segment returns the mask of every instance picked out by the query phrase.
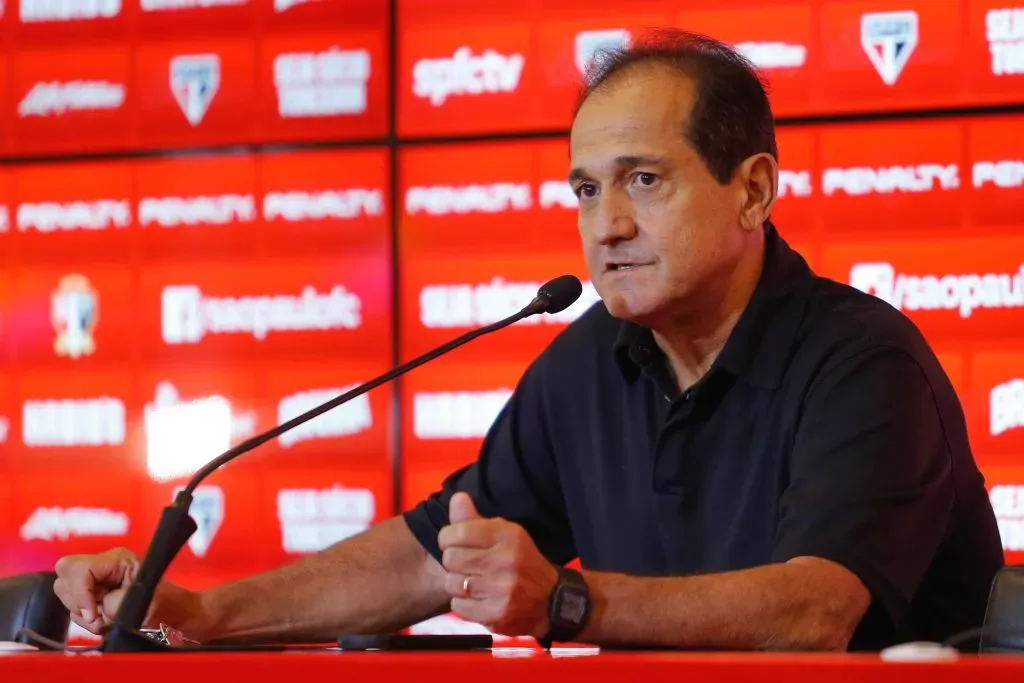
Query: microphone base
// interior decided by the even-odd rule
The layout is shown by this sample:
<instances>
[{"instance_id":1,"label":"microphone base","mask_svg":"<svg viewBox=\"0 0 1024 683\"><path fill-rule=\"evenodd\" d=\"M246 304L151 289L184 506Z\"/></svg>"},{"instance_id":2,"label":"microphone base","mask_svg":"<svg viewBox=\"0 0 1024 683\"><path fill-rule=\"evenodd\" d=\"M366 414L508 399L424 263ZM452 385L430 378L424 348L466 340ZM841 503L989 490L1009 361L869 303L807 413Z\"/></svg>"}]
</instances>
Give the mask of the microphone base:
<instances>
[{"instance_id":1,"label":"microphone base","mask_svg":"<svg viewBox=\"0 0 1024 683\"><path fill-rule=\"evenodd\" d=\"M105 653L127 653L150 652L170 652L172 648L154 640L139 631L125 628L115 623L106 634L99 650Z\"/></svg>"}]
</instances>

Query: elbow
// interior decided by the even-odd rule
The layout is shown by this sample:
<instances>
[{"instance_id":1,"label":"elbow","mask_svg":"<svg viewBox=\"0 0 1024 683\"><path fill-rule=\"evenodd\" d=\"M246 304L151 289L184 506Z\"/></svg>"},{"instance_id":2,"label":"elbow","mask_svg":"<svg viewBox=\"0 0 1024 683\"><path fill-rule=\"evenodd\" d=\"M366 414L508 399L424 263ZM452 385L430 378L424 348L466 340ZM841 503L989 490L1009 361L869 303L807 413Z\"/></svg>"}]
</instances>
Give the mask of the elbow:
<instances>
[{"instance_id":1,"label":"elbow","mask_svg":"<svg viewBox=\"0 0 1024 683\"><path fill-rule=\"evenodd\" d=\"M861 595L844 596L834 595L828 599L821 601L807 609L798 629L800 633L801 649L812 651L845 652L867 608L870 601L865 601Z\"/></svg>"}]
</instances>

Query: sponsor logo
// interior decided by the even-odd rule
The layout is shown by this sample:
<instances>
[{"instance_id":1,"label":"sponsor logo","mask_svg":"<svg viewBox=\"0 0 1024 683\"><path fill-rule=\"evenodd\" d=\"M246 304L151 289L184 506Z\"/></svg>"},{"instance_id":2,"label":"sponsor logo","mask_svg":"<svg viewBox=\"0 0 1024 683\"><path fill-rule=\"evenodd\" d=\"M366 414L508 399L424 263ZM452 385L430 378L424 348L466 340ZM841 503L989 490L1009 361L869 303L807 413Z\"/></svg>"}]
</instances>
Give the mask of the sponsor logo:
<instances>
[{"instance_id":1,"label":"sponsor logo","mask_svg":"<svg viewBox=\"0 0 1024 683\"><path fill-rule=\"evenodd\" d=\"M24 401L22 408L22 443L28 447L78 447L119 446L124 443L126 428L126 409L121 399L103 396L98 398L78 399L49 399Z\"/></svg>"},{"instance_id":2,"label":"sponsor logo","mask_svg":"<svg viewBox=\"0 0 1024 683\"><path fill-rule=\"evenodd\" d=\"M366 489L352 489L336 485L328 489L280 489L277 496L277 513L282 535L282 546L286 553L304 554L317 552L364 530L372 523L375 513L375 500L372 492Z\"/></svg>"},{"instance_id":3,"label":"sponsor logo","mask_svg":"<svg viewBox=\"0 0 1024 683\"><path fill-rule=\"evenodd\" d=\"M415 186L408 189L405 196L405 206L407 214L414 215L421 212L436 216L452 214L485 213L499 213L509 211L525 211L533 208L532 187L527 183L500 182L487 185L477 184L462 186Z\"/></svg>"},{"instance_id":4,"label":"sponsor logo","mask_svg":"<svg viewBox=\"0 0 1024 683\"><path fill-rule=\"evenodd\" d=\"M806 63L807 48L803 45L780 42L759 42L749 41L736 44L735 48L757 67L767 69L800 68Z\"/></svg>"},{"instance_id":5,"label":"sponsor logo","mask_svg":"<svg viewBox=\"0 0 1024 683\"><path fill-rule=\"evenodd\" d=\"M570 185L565 180L559 180L555 181L546 181L541 184L539 190L539 206L543 209L555 208L572 209L578 209L578 199Z\"/></svg>"},{"instance_id":6,"label":"sponsor logo","mask_svg":"<svg viewBox=\"0 0 1024 683\"><path fill-rule=\"evenodd\" d=\"M991 58L991 70L993 75L999 76L1024 74L1024 7L989 10L986 15L986 38L988 42Z\"/></svg>"},{"instance_id":7,"label":"sponsor logo","mask_svg":"<svg viewBox=\"0 0 1024 683\"><path fill-rule=\"evenodd\" d=\"M110 228L125 228L130 226L132 221L131 203L127 200L107 199L60 202L49 201L34 203L24 203L17 206L16 219L19 231L24 232L35 230L41 233L51 233L56 231L91 230L104 230Z\"/></svg>"},{"instance_id":8,"label":"sponsor logo","mask_svg":"<svg viewBox=\"0 0 1024 683\"><path fill-rule=\"evenodd\" d=\"M532 301L542 282L509 282L500 277L495 277L489 282L474 284L442 284L425 286L420 293L420 321L426 328L442 328L473 327L489 324L514 314ZM600 299L590 280L583 283L583 293L575 303L560 313L532 316L516 323L516 325L567 324L578 317Z\"/></svg>"},{"instance_id":9,"label":"sponsor logo","mask_svg":"<svg viewBox=\"0 0 1024 683\"><path fill-rule=\"evenodd\" d=\"M10 429L10 422L8 418L0 415L0 444L6 443Z\"/></svg>"},{"instance_id":10,"label":"sponsor logo","mask_svg":"<svg viewBox=\"0 0 1024 683\"><path fill-rule=\"evenodd\" d=\"M255 197L250 194L224 194L187 197L170 196L162 197L145 197L140 200L138 210L139 224L144 227L153 224L165 227L204 225L226 225L234 223L247 223L256 220L257 216Z\"/></svg>"},{"instance_id":11,"label":"sponsor logo","mask_svg":"<svg viewBox=\"0 0 1024 683\"><path fill-rule=\"evenodd\" d=\"M349 436L371 428L373 423L369 398L363 394L296 427L280 436L279 441L282 446L287 448L301 441ZM339 388L315 389L292 394L282 399L278 405L278 424L282 424L330 400L355 388L357 384Z\"/></svg>"},{"instance_id":12,"label":"sponsor logo","mask_svg":"<svg viewBox=\"0 0 1024 683\"><path fill-rule=\"evenodd\" d=\"M225 496L223 491L219 486L211 485L202 485L193 490L193 498L189 513L197 525L197 529L188 540L188 544L194 555L199 558L205 557L225 518ZM173 498L181 491L184 487L176 487Z\"/></svg>"},{"instance_id":13,"label":"sponsor logo","mask_svg":"<svg viewBox=\"0 0 1024 683\"><path fill-rule=\"evenodd\" d=\"M177 285L164 288L162 294L162 337L166 344L198 344L207 334L249 334L261 342L271 332L312 331L343 329L352 330L358 328L362 322L361 301L357 295L348 291L341 285L336 285L327 293L321 293L313 286L305 286L298 296L282 294L261 296L221 297L206 296L196 285Z\"/></svg>"},{"instance_id":14,"label":"sponsor logo","mask_svg":"<svg viewBox=\"0 0 1024 683\"><path fill-rule=\"evenodd\" d=\"M18 117L61 115L74 111L91 111L114 110L121 108L125 101L125 84L102 81L72 81L63 83L59 82L37 83L18 105Z\"/></svg>"},{"instance_id":15,"label":"sponsor logo","mask_svg":"<svg viewBox=\"0 0 1024 683\"><path fill-rule=\"evenodd\" d=\"M115 17L120 13L122 5L121 0L19 0L19 17L22 23L49 22L60 22L109 18Z\"/></svg>"},{"instance_id":16,"label":"sponsor logo","mask_svg":"<svg viewBox=\"0 0 1024 683\"><path fill-rule=\"evenodd\" d=\"M1024 426L1024 379L1014 379L996 386L990 392L990 434L995 437L1009 430Z\"/></svg>"},{"instance_id":17,"label":"sponsor logo","mask_svg":"<svg viewBox=\"0 0 1024 683\"><path fill-rule=\"evenodd\" d=\"M1017 272L1009 273L922 275L911 275L897 274L892 264L884 262L856 263L850 270L850 285L884 300L897 309L911 311L956 310L963 319L969 318L975 310L985 308L1018 308L1024 306L1024 264Z\"/></svg>"},{"instance_id":18,"label":"sponsor logo","mask_svg":"<svg viewBox=\"0 0 1024 683\"><path fill-rule=\"evenodd\" d=\"M918 14L913 11L897 11L893 12L869 13L861 16L861 45L885 85L891 86L895 84L918 43Z\"/></svg>"},{"instance_id":19,"label":"sponsor logo","mask_svg":"<svg viewBox=\"0 0 1024 683\"><path fill-rule=\"evenodd\" d=\"M629 31L624 29L610 29L608 30L584 31L577 34L574 42L575 64L578 70L582 75L586 75L587 69L591 61L599 52L614 51L629 47L631 40L631 35Z\"/></svg>"},{"instance_id":20,"label":"sponsor logo","mask_svg":"<svg viewBox=\"0 0 1024 683\"><path fill-rule=\"evenodd\" d=\"M174 10L201 9L208 8L247 5L249 0L141 0L140 6L143 12L148 12Z\"/></svg>"},{"instance_id":21,"label":"sponsor logo","mask_svg":"<svg viewBox=\"0 0 1024 683\"><path fill-rule=\"evenodd\" d=\"M0 205L0 233L8 231L9 227L9 211L8 206Z\"/></svg>"},{"instance_id":22,"label":"sponsor logo","mask_svg":"<svg viewBox=\"0 0 1024 683\"><path fill-rule=\"evenodd\" d=\"M101 508L73 507L68 508L56 507L38 507L19 529L21 541L41 540L46 541L65 541L73 537L116 536L126 536L129 530L130 522L127 513Z\"/></svg>"},{"instance_id":23,"label":"sponsor logo","mask_svg":"<svg viewBox=\"0 0 1024 683\"><path fill-rule=\"evenodd\" d=\"M1004 550L1009 551L1024 551L1024 485L994 485L989 493L990 501L995 513Z\"/></svg>"},{"instance_id":24,"label":"sponsor logo","mask_svg":"<svg viewBox=\"0 0 1024 683\"><path fill-rule=\"evenodd\" d=\"M178 389L170 382L162 381L157 384L153 402L146 403L144 410L144 428L146 443L147 472L153 480L164 481L184 476L190 476L202 466L229 448L232 438L246 438L255 433L256 417L253 412L234 414L227 398L215 394L191 400L182 400Z\"/></svg>"},{"instance_id":25,"label":"sponsor logo","mask_svg":"<svg viewBox=\"0 0 1024 683\"><path fill-rule=\"evenodd\" d=\"M475 56L470 48L464 46L457 48L451 58L423 59L416 62L413 68L413 93L418 97L427 99L434 107L441 107L450 96L510 93L517 89L525 62L523 54L504 55L488 48L482 55Z\"/></svg>"},{"instance_id":26,"label":"sponsor logo","mask_svg":"<svg viewBox=\"0 0 1024 683\"><path fill-rule=\"evenodd\" d=\"M827 197L840 192L853 196L861 196L875 193L879 194L902 193L919 193L932 191L936 189L947 191L960 188L958 164L944 164L924 163L915 165L897 165L876 168L864 167L825 168L822 179L822 190Z\"/></svg>"},{"instance_id":27,"label":"sponsor logo","mask_svg":"<svg viewBox=\"0 0 1024 683\"><path fill-rule=\"evenodd\" d=\"M811 174L809 171L789 171L780 169L779 174L779 198L790 196L804 197L809 196L813 193Z\"/></svg>"},{"instance_id":28,"label":"sponsor logo","mask_svg":"<svg viewBox=\"0 0 1024 683\"><path fill-rule=\"evenodd\" d=\"M97 292L86 277L78 274L71 274L61 278L56 289L51 293L51 321L57 334L54 344L54 349L58 356L63 356L75 359L92 354L95 349L95 341L93 336L98 320L99 297Z\"/></svg>"},{"instance_id":29,"label":"sponsor logo","mask_svg":"<svg viewBox=\"0 0 1024 683\"><path fill-rule=\"evenodd\" d=\"M367 109L367 84L371 74L371 61L369 52L362 50L342 50L336 46L321 52L287 53L275 56L273 67L279 116L283 118L316 117L363 114Z\"/></svg>"},{"instance_id":30,"label":"sponsor logo","mask_svg":"<svg viewBox=\"0 0 1024 683\"><path fill-rule=\"evenodd\" d=\"M413 400L414 434L419 439L472 439L485 436L488 430L513 393L512 389L501 388L488 391L420 392L415 394Z\"/></svg>"},{"instance_id":31,"label":"sponsor logo","mask_svg":"<svg viewBox=\"0 0 1024 683\"><path fill-rule=\"evenodd\" d=\"M362 217L375 217L384 215L384 195L381 190L356 188L344 190L269 192L263 198L263 215L266 220L283 220L289 222L309 220L338 219L344 220Z\"/></svg>"},{"instance_id":32,"label":"sponsor logo","mask_svg":"<svg viewBox=\"0 0 1024 683\"><path fill-rule=\"evenodd\" d=\"M274 7L275 13L283 13L296 6L314 2L321 2L324 0L274 0Z\"/></svg>"},{"instance_id":33,"label":"sponsor logo","mask_svg":"<svg viewBox=\"0 0 1024 683\"><path fill-rule=\"evenodd\" d=\"M220 57L216 54L203 54L201 55L181 55L173 57L169 64L169 83L174 98L189 124L194 127L200 124L220 86L221 72Z\"/></svg>"},{"instance_id":34,"label":"sponsor logo","mask_svg":"<svg viewBox=\"0 0 1024 683\"><path fill-rule=\"evenodd\" d=\"M972 171L973 186L980 189L988 184L1001 188L1007 189L1024 187L1024 160L1005 160L1001 161L982 161L974 163Z\"/></svg>"}]
</instances>

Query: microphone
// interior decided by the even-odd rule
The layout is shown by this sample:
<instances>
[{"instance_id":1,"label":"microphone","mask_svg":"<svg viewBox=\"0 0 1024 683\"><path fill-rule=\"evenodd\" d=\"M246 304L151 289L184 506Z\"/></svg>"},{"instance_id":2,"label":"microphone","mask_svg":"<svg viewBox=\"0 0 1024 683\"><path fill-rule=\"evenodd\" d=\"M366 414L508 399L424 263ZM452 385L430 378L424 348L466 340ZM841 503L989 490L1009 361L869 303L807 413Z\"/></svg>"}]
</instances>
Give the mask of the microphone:
<instances>
[{"instance_id":1,"label":"microphone","mask_svg":"<svg viewBox=\"0 0 1024 683\"><path fill-rule=\"evenodd\" d=\"M501 329L535 314L561 312L574 303L582 293L582 283L574 275L562 275L545 283L531 302L515 314L464 334L457 338L267 431L252 437L216 457L196 472L185 487L176 495L173 503L164 509L142 562L99 649L104 652L130 652L166 650L172 649L151 639L140 631L158 584L167 568L197 528L196 523L189 514L193 491L203 480L223 465L298 426L481 336Z\"/></svg>"}]
</instances>

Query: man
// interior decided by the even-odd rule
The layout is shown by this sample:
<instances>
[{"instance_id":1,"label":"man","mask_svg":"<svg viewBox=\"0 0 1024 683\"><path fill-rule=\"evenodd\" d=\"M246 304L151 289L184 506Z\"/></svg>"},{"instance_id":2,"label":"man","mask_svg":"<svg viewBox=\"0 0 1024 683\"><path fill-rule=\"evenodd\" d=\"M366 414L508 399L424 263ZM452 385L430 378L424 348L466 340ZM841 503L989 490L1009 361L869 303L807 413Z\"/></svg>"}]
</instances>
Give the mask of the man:
<instances>
[{"instance_id":1,"label":"man","mask_svg":"<svg viewBox=\"0 0 1024 683\"><path fill-rule=\"evenodd\" d=\"M603 300L563 332L529 368L484 441L478 462L449 476L441 490L412 510L312 556L273 571L197 593L163 582L147 619L174 625L199 641L331 641L340 633L391 631L449 610L500 633L611 645L738 649L875 649L912 639L940 639L980 624L991 579L1003 560L995 519L969 447L961 407L944 372L916 328L900 313L874 297L815 276L777 233L769 218L777 195L778 168L771 111L763 87L748 64L723 44L687 34L669 34L607 57L593 73L572 125L570 182L580 200L579 229L590 275ZM138 560L125 550L60 559L55 590L81 625L100 633L113 613ZM582 574L560 567L579 556Z\"/></svg>"}]
</instances>

